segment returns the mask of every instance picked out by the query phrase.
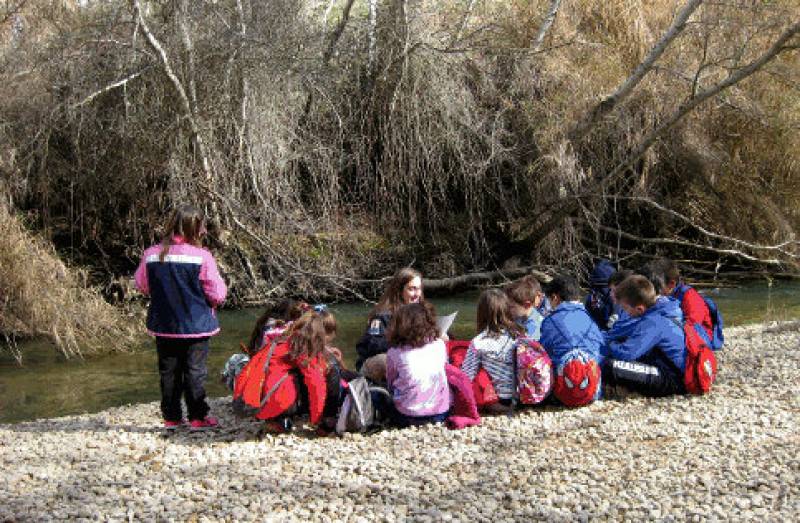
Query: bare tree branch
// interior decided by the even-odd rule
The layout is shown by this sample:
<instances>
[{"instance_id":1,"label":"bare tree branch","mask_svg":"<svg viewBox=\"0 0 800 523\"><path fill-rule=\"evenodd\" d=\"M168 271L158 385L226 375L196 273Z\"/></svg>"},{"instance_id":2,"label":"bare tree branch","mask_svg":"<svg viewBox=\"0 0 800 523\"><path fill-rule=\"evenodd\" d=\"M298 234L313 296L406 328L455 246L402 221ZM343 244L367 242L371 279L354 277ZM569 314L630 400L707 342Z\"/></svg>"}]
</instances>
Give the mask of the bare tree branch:
<instances>
[{"instance_id":1,"label":"bare tree branch","mask_svg":"<svg viewBox=\"0 0 800 523\"><path fill-rule=\"evenodd\" d=\"M629 96L634 89L651 69L667 48L683 31L689 18L704 0L689 0L686 4L678 13L670 26L650 51L643 61L638 65L634 71L616 90L601 101L590 111L587 118L579 124L573 133L573 140L578 140L585 136L600 119L611 111L622 101Z\"/></svg>"},{"instance_id":2,"label":"bare tree branch","mask_svg":"<svg viewBox=\"0 0 800 523\"><path fill-rule=\"evenodd\" d=\"M129 82L137 78L150 68L152 66L147 66L139 71L119 80L107 85L100 89L95 91L76 104L74 104L74 107L79 107L87 104L99 96L121 86L125 86Z\"/></svg>"},{"instance_id":3,"label":"bare tree branch","mask_svg":"<svg viewBox=\"0 0 800 523\"><path fill-rule=\"evenodd\" d=\"M161 60L161 64L165 74L172 84L178 96L184 111L184 115L190 125L193 140L200 156L206 181L211 182L214 178L212 168L203 138L201 134L195 112L182 83L175 73L166 52L163 47L150 30L143 16L139 0L131 0L134 15L149 45Z\"/></svg>"},{"instance_id":4,"label":"bare tree branch","mask_svg":"<svg viewBox=\"0 0 800 523\"><path fill-rule=\"evenodd\" d=\"M784 266L786 262L773 258L767 259L756 257L739 250L720 248L696 243L681 239L673 238L651 238L643 237L614 228L598 224L590 224L590 226L602 231L615 234L627 239L647 244L663 244L678 245L706 251L724 255L735 256L753 262L777 266Z\"/></svg>"},{"instance_id":5,"label":"bare tree branch","mask_svg":"<svg viewBox=\"0 0 800 523\"><path fill-rule=\"evenodd\" d=\"M580 199L588 195L595 195L602 192L626 173L630 166L640 158L657 140L684 117L704 102L755 73L781 53L787 50L785 45L796 35L800 32L800 22L793 22L778 38L766 52L745 66L733 72L724 80L701 91L681 104L670 116L649 132L634 150L621 162L604 177L591 184L583 190L581 195L577 195L552 212L551 216L531 234L526 237L528 241L536 245L554 230L566 218L578 210Z\"/></svg>"},{"instance_id":6,"label":"bare tree branch","mask_svg":"<svg viewBox=\"0 0 800 523\"><path fill-rule=\"evenodd\" d=\"M560 8L561 0L551 0L551 2L547 12L542 22L531 46L531 51L534 53L538 52L543 44L546 36L554 22Z\"/></svg>"},{"instance_id":7,"label":"bare tree branch","mask_svg":"<svg viewBox=\"0 0 800 523\"><path fill-rule=\"evenodd\" d=\"M695 223L683 214L666 207L648 198L643 197L621 196L609 195L605 197L620 200L634 201L645 203L684 222L697 230L702 234L707 237L729 242L754 250L767 250L776 251L788 257L798 259L800 255L786 251L785 248L791 246L800 245L797 240L789 240L773 245L765 245L755 244L737 238L715 233Z\"/></svg>"},{"instance_id":8,"label":"bare tree branch","mask_svg":"<svg viewBox=\"0 0 800 523\"><path fill-rule=\"evenodd\" d=\"M322 57L323 65L327 65L332 57L336 46L349 20L351 9L355 0L347 0L342 12L341 18L335 28L329 36L327 45Z\"/></svg>"},{"instance_id":9,"label":"bare tree branch","mask_svg":"<svg viewBox=\"0 0 800 523\"><path fill-rule=\"evenodd\" d=\"M488 284L500 280L507 280L524 276L531 274L544 283L551 281L551 276L532 267L521 267L512 269L469 273L449 278L433 279L423 279L423 286L426 292L446 292L450 293L465 288Z\"/></svg>"}]
</instances>

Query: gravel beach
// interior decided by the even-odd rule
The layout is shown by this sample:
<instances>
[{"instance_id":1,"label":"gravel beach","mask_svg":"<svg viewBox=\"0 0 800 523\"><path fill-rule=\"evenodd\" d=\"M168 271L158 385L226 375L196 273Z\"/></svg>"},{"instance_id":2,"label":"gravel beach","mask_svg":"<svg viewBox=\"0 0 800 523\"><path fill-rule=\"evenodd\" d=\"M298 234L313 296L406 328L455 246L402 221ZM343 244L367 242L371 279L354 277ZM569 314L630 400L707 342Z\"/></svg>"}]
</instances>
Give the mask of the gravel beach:
<instances>
[{"instance_id":1,"label":"gravel beach","mask_svg":"<svg viewBox=\"0 0 800 523\"><path fill-rule=\"evenodd\" d=\"M254 439L259 425L232 417L228 399L213 400L212 409L225 427L214 432L163 434L157 403L128 406L93 414L0 426L0 521L90 518L105 520L409 521L652 520L797 520L800 515L800 438L798 431L800 368L800 325L756 325L727 330L727 348L720 354L721 375L711 396L652 399L619 394L586 408L572 410L550 407L507 417L485 418L482 426L454 432L439 426L333 438L316 438L302 429L290 435Z\"/></svg>"}]
</instances>

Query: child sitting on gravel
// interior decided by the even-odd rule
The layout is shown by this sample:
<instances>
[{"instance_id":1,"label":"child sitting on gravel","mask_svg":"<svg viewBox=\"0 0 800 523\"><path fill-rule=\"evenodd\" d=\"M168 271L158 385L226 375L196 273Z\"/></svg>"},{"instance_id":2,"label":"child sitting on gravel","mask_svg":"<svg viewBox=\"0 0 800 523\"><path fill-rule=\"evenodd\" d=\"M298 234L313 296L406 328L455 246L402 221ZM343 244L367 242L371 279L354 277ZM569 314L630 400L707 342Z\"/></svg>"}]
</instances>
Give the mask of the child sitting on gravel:
<instances>
[{"instance_id":1,"label":"child sitting on gravel","mask_svg":"<svg viewBox=\"0 0 800 523\"><path fill-rule=\"evenodd\" d=\"M509 300L509 306L512 317L524 328L528 337L537 341L540 339L541 331L541 325L544 318L538 309L542 304L544 296L542 292L540 283L535 277L528 275L513 282L505 287L505 293Z\"/></svg>"},{"instance_id":2,"label":"child sitting on gravel","mask_svg":"<svg viewBox=\"0 0 800 523\"><path fill-rule=\"evenodd\" d=\"M471 342L461 368L470 380L474 380L479 370L483 367L488 372L493 386L499 399L499 404L490 405L488 410L500 412L507 410L513 401L515 383L514 374L515 341L517 337L524 334L522 326L512 320L510 300L505 292L495 289L487 289L480 295L477 310L477 328L479 333Z\"/></svg>"},{"instance_id":3,"label":"child sitting on gravel","mask_svg":"<svg viewBox=\"0 0 800 523\"><path fill-rule=\"evenodd\" d=\"M574 277L561 275L554 278L545 287L545 293L554 308L550 315L543 320L541 332L541 342L551 359L555 373L554 396L566 406L580 406L585 405L600 397L601 391L600 380L601 348L603 344L603 338L598 327L589 315L581 301L581 291Z\"/></svg>"},{"instance_id":4,"label":"child sitting on gravel","mask_svg":"<svg viewBox=\"0 0 800 523\"><path fill-rule=\"evenodd\" d=\"M595 321L601 331L606 331L611 327L614 308L614 304L610 294L609 278L617 271L614 266L609 260L601 259L595 266L590 277L590 290L584 301L584 305L591 318Z\"/></svg>"},{"instance_id":5,"label":"child sitting on gravel","mask_svg":"<svg viewBox=\"0 0 800 523\"><path fill-rule=\"evenodd\" d=\"M386 360L386 372L387 384L397 411L397 423L401 426L420 425L446 421L450 405L450 391L445 370L447 362L447 352L444 341L439 338L435 313L431 304L412 303L399 307L392 317L388 332L389 349Z\"/></svg>"},{"instance_id":6,"label":"child sitting on gravel","mask_svg":"<svg viewBox=\"0 0 800 523\"><path fill-rule=\"evenodd\" d=\"M247 345L240 343L241 352L232 355L225 363L221 375L221 380L232 392L235 387L235 380L250 360L268 341L281 335L286 331L293 321L299 318L308 307L307 303L290 299L283 299L274 306L267 307L261 317L257 320Z\"/></svg>"},{"instance_id":7,"label":"child sitting on gravel","mask_svg":"<svg viewBox=\"0 0 800 523\"><path fill-rule=\"evenodd\" d=\"M608 356L604 369L604 378L609 385L622 385L649 396L660 396L685 393L684 374L686 353L682 323L682 313L676 300L658 299L654 285L644 276L634 274L615 287L615 295L620 304L631 317L639 318L628 337L620 341L610 340L604 351Z\"/></svg>"},{"instance_id":8,"label":"child sitting on gravel","mask_svg":"<svg viewBox=\"0 0 800 523\"><path fill-rule=\"evenodd\" d=\"M613 313L609 320L610 329L602 333L607 340L611 339L619 341L628 337L632 331L632 327L638 320L638 318L632 318L621 306L616 296L616 287L626 279L635 273L628 269L618 271L610 277L608 282L609 290L609 295L613 303Z\"/></svg>"},{"instance_id":9,"label":"child sitting on gravel","mask_svg":"<svg viewBox=\"0 0 800 523\"><path fill-rule=\"evenodd\" d=\"M261 351L269 361L263 381L262 398L266 398L264 405L254 416L258 419L266 421L265 431L276 433L285 432L292 429L292 418L301 414L309 414L310 423L315 425L321 422L327 394L326 376L330 368L326 352L326 335L324 318L314 310L305 313L291 325L285 335L277 339L272 339L267 347ZM338 394L338 389L330 392ZM257 356L251 363L256 363Z\"/></svg>"},{"instance_id":10,"label":"child sitting on gravel","mask_svg":"<svg viewBox=\"0 0 800 523\"><path fill-rule=\"evenodd\" d=\"M709 338L713 338L713 330L714 326L708 305L698 291L683 281L677 264L671 260L663 258L657 261L657 265L662 272L665 285L662 294L669 296L679 302L686 322L700 325L704 328Z\"/></svg>"}]
</instances>

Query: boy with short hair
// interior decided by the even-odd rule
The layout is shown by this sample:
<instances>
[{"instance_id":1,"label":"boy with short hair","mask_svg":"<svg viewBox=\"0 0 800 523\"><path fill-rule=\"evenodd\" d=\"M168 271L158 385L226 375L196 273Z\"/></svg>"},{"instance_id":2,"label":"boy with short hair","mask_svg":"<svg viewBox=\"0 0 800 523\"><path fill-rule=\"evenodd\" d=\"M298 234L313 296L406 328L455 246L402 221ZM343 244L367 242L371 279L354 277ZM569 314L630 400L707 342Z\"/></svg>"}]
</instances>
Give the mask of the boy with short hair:
<instances>
[{"instance_id":1,"label":"boy with short hair","mask_svg":"<svg viewBox=\"0 0 800 523\"><path fill-rule=\"evenodd\" d=\"M604 351L607 357L603 376L607 383L623 385L648 396L660 396L685 393L684 376L686 353L681 312L676 300L659 299L653 284L643 275L634 275L627 278L615 288L615 296L624 310L631 316L639 319L626 339L620 340L610 339Z\"/></svg>"},{"instance_id":2,"label":"boy with short hair","mask_svg":"<svg viewBox=\"0 0 800 523\"><path fill-rule=\"evenodd\" d=\"M551 314L542 321L540 342L545 348L552 361L556 374L554 393L557 399L569 406L578 406L587 404L599 397L601 390L600 378L601 350L604 338L581 302L581 291L576 280L569 276L557 276L546 285L544 291L554 308Z\"/></svg>"},{"instance_id":3,"label":"boy with short hair","mask_svg":"<svg viewBox=\"0 0 800 523\"><path fill-rule=\"evenodd\" d=\"M526 330L526 336L539 342L541 334L541 325L544 318L538 310L543 301L543 295L540 283L534 276L528 275L509 284L505 287L504 291L510 302L509 311L517 323Z\"/></svg>"},{"instance_id":4,"label":"boy with short hair","mask_svg":"<svg viewBox=\"0 0 800 523\"><path fill-rule=\"evenodd\" d=\"M662 294L677 300L680 304L686 322L690 324L700 324L708 334L709 338L713 338L713 323L709 309L705 301L697 290L683 282L678 265L670 259L662 258L658 262L665 284Z\"/></svg>"}]
</instances>

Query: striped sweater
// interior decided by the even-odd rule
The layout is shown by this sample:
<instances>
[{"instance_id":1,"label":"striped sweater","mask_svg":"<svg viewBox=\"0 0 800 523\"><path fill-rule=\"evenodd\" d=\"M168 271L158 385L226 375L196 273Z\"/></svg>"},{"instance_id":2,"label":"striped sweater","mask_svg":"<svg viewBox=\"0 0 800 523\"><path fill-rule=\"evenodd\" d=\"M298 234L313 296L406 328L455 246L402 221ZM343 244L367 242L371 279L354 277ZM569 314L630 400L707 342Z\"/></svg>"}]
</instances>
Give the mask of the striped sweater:
<instances>
[{"instance_id":1,"label":"striped sweater","mask_svg":"<svg viewBox=\"0 0 800 523\"><path fill-rule=\"evenodd\" d=\"M513 397L514 387L513 364L515 339L505 331L499 335L484 330L472 340L461 368L470 380L474 379L481 367L485 369L490 376L497 395L501 399L509 399Z\"/></svg>"}]
</instances>

